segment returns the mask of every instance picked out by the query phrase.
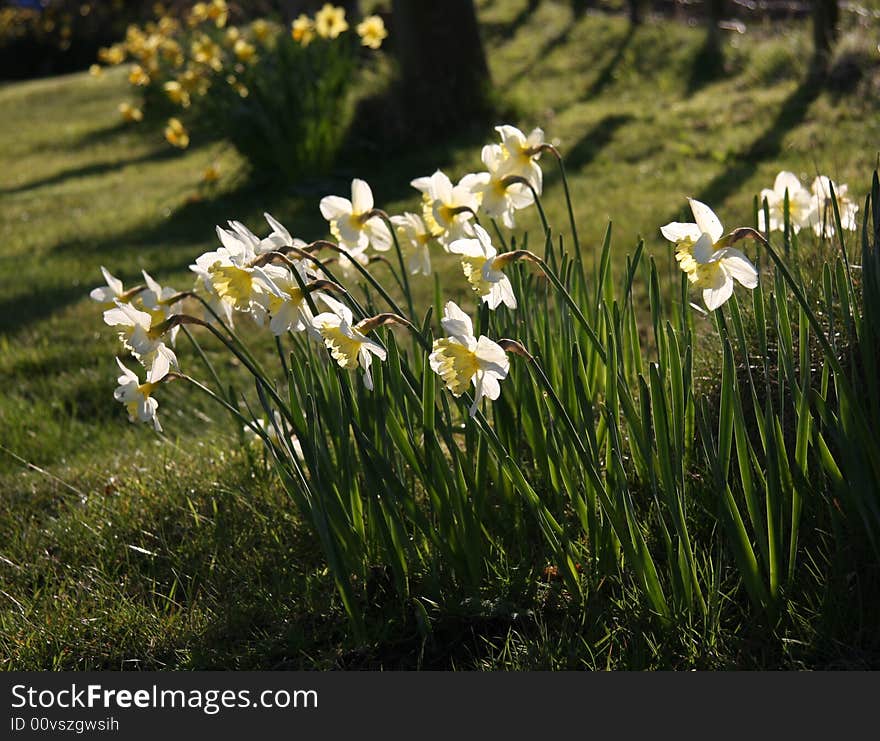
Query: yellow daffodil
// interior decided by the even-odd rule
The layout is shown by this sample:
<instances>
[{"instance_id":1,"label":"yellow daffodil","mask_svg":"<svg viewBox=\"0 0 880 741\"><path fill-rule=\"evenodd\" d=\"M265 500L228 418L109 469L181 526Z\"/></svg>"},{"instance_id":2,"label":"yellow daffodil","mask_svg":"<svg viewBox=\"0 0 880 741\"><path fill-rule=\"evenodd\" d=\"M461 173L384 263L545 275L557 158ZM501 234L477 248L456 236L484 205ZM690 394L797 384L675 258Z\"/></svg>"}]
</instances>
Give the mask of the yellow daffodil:
<instances>
[{"instance_id":1,"label":"yellow daffodil","mask_svg":"<svg viewBox=\"0 0 880 741\"><path fill-rule=\"evenodd\" d=\"M299 43L303 46L307 46L314 38L315 34L315 29L313 21L305 14L302 14L292 22L291 33L293 40Z\"/></svg>"},{"instance_id":2,"label":"yellow daffodil","mask_svg":"<svg viewBox=\"0 0 880 741\"><path fill-rule=\"evenodd\" d=\"M488 306L492 311L502 304L513 310L518 306L510 281L496 264L497 251L492 244L489 234L480 225L474 225L475 238L455 240L450 244L449 251L462 256L462 269L472 288Z\"/></svg>"},{"instance_id":3,"label":"yellow daffodil","mask_svg":"<svg viewBox=\"0 0 880 741\"><path fill-rule=\"evenodd\" d=\"M321 9L316 13L314 23L317 34L323 38L335 39L342 33L348 30L349 26L345 17L345 9L340 7L336 7L329 3L325 3Z\"/></svg>"},{"instance_id":4,"label":"yellow daffodil","mask_svg":"<svg viewBox=\"0 0 880 741\"><path fill-rule=\"evenodd\" d=\"M165 137L169 144L180 149L184 149L188 147L190 142L189 136L187 131L180 120L176 118L170 118L164 132Z\"/></svg>"},{"instance_id":5,"label":"yellow daffodil","mask_svg":"<svg viewBox=\"0 0 880 741\"><path fill-rule=\"evenodd\" d=\"M228 9L226 0L212 0L206 11L208 18L214 21L217 28L223 28L226 24L228 17Z\"/></svg>"},{"instance_id":6,"label":"yellow daffodil","mask_svg":"<svg viewBox=\"0 0 880 741\"><path fill-rule=\"evenodd\" d=\"M234 52L237 59L241 62L247 64L256 60L256 47L243 39L238 39L234 45Z\"/></svg>"},{"instance_id":7,"label":"yellow daffodil","mask_svg":"<svg viewBox=\"0 0 880 741\"><path fill-rule=\"evenodd\" d=\"M470 384L474 385L474 401L470 408L470 415L474 416L483 397L495 400L500 394L500 382L508 375L509 363L505 351L495 342L482 334L478 339L474 335L471 319L453 301L446 303L441 324L449 337L435 340L429 359L430 366L443 380L449 390L457 397L466 391Z\"/></svg>"},{"instance_id":8,"label":"yellow daffodil","mask_svg":"<svg viewBox=\"0 0 880 741\"><path fill-rule=\"evenodd\" d=\"M98 56L100 61L112 66L118 65L125 61L125 50L119 43L108 48L103 48L99 50Z\"/></svg>"},{"instance_id":9,"label":"yellow daffodil","mask_svg":"<svg viewBox=\"0 0 880 741\"><path fill-rule=\"evenodd\" d=\"M361 333L353 323L353 316L349 307L323 294L320 299L332 310L314 316L313 325L320 333L332 357L342 368L351 369L360 365L364 371L363 380L367 389L373 390L373 383L370 369L373 354L381 360L386 359L386 351L381 345Z\"/></svg>"},{"instance_id":10,"label":"yellow daffodil","mask_svg":"<svg viewBox=\"0 0 880 741\"><path fill-rule=\"evenodd\" d=\"M270 274L260 268L256 268L255 273L268 289L268 311L271 317L269 328L274 335L279 336L291 331L314 330L312 315L304 292L300 287L300 283L289 269L283 268ZM293 265L304 285L308 281L308 274L301 262L294 262ZM322 294L312 293L313 299L320 298Z\"/></svg>"},{"instance_id":11,"label":"yellow daffodil","mask_svg":"<svg viewBox=\"0 0 880 741\"><path fill-rule=\"evenodd\" d=\"M128 79L130 84L136 86L145 86L149 85L151 80L150 77L144 69L139 65L135 65L130 71Z\"/></svg>"},{"instance_id":12,"label":"yellow daffodil","mask_svg":"<svg viewBox=\"0 0 880 741\"><path fill-rule=\"evenodd\" d=\"M100 65L96 64L92 64L89 68L89 74L93 77L101 77L103 74L103 69Z\"/></svg>"},{"instance_id":13,"label":"yellow daffodil","mask_svg":"<svg viewBox=\"0 0 880 741\"><path fill-rule=\"evenodd\" d=\"M676 245L676 258L691 283L702 290L703 301L709 310L716 309L729 299L733 292L734 279L747 288L754 289L758 283L758 273L752 264L742 252L726 245L723 235L723 227L719 219L708 206L694 199L688 199L696 223L672 222L662 227L661 232L665 238Z\"/></svg>"},{"instance_id":14,"label":"yellow daffodil","mask_svg":"<svg viewBox=\"0 0 880 741\"><path fill-rule=\"evenodd\" d=\"M377 15L372 15L365 18L356 28L357 33L361 40L362 45L366 46L373 49L380 49L383 40L388 36L383 19Z\"/></svg>"},{"instance_id":15,"label":"yellow daffodil","mask_svg":"<svg viewBox=\"0 0 880 741\"><path fill-rule=\"evenodd\" d=\"M261 18L254 21L251 26L251 31L255 39L259 42L265 42L271 33L272 27L266 20Z\"/></svg>"},{"instance_id":16,"label":"yellow daffodil","mask_svg":"<svg viewBox=\"0 0 880 741\"><path fill-rule=\"evenodd\" d=\"M222 69L221 49L210 37L205 34L201 34L191 45L191 51L193 59L196 63L205 65L217 71Z\"/></svg>"},{"instance_id":17,"label":"yellow daffodil","mask_svg":"<svg viewBox=\"0 0 880 741\"><path fill-rule=\"evenodd\" d=\"M133 106L127 102L119 103L118 109L124 120L129 123L142 121L143 117L143 113L140 108Z\"/></svg>"},{"instance_id":18,"label":"yellow daffodil","mask_svg":"<svg viewBox=\"0 0 880 741\"><path fill-rule=\"evenodd\" d=\"M165 83L163 88L167 96L172 102L184 108L190 107L191 101L189 92L185 89L181 83L175 80L172 80Z\"/></svg>"}]
</instances>

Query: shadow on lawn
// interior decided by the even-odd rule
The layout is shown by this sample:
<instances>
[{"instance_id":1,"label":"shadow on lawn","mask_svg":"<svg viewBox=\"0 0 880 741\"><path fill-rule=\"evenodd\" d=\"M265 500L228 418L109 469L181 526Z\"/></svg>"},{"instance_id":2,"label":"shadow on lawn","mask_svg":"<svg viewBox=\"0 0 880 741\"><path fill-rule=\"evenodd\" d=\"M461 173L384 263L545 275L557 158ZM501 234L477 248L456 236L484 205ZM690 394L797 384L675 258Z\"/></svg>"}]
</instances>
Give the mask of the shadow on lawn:
<instances>
[{"instance_id":1,"label":"shadow on lawn","mask_svg":"<svg viewBox=\"0 0 880 741\"><path fill-rule=\"evenodd\" d=\"M772 123L737 159L735 163L712 180L696 194L695 198L710 205L721 203L734 193L738 191L753 174L762 162L776 158L781 152L783 139L787 133L803 122L810 107L823 89L822 80L812 76L805 79L791 95L785 100ZM672 219L680 217L684 211L679 209Z\"/></svg>"},{"instance_id":2,"label":"shadow on lawn","mask_svg":"<svg viewBox=\"0 0 880 741\"><path fill-rule=\"evenodd\" d=\"M591 129L569 147L565 147L563 151L566 170L569 175L578 173L588 166L611 141L618 129L633 120L633 116L628 114L609 114L603 118ZM545 183L550 183L561 178L557 167L553 166L545 166Z\"/></svg>"},{"instance_id":3,"label":"shadow on lawn","mask_svg":"<svg viewBox=\"0 0 880 741\"><path fill-rule=\"evenodd\" d=\"M139 156L127 159L110 160L81 166L62 171L53 175L10 188L0 189L0 195L10 195L29 191L62 183L68 180L102 175L128 166L150 162L155 162L170 159L180 154L176 150L166 147Z\"/></svg>"}]
</instances>

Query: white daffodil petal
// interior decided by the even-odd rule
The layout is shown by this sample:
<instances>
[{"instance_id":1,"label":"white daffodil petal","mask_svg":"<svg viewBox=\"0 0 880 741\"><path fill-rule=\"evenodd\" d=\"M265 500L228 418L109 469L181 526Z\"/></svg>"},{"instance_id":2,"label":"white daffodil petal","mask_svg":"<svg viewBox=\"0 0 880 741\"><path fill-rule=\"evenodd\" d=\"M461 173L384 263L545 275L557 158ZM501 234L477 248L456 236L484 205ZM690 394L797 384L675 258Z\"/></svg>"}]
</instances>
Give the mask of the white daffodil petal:
<instances>
[{"instance_id":1,"label":"white daffodil petal","mask_svg":"<svg viewBox=\"0 0 880 741\"><path fill-rule=\"evenodd\" d=\"M719 219L709 206L690 197L688 201L691 207L697 225L700 229L702 233L708 234L711 238L712 243L717 242L723 235L723 227Z\"/></svg>"}]
</instances>

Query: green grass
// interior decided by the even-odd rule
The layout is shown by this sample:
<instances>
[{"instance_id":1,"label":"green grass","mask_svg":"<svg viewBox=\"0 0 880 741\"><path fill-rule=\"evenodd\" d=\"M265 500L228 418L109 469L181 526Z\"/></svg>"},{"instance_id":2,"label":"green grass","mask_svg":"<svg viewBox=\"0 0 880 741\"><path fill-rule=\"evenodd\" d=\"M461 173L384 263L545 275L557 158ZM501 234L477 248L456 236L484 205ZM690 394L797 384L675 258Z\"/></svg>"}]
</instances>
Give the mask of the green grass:
<instances>
[{"instance_id":1,"label":"green grass","mask_svg":"<svg viewBox=\"0 0 880 741\"><path fill-rule=\"evenodd\" d=\"M335 174L280 191L256 188L232 174L239 162L220 142L176 154L166 147L160 130L117 124L116 104L129 93L118 70L97 81L83 74L0 87L0 380L0 446L44 471L40 472L0 451L0 655L3 668L227 668L452 666L460 668L819 666L877 664L876 645L846 605L871 592L871 580L857 579L833 589L819 564L813 593L828 595L824 603L800 604L775 633L729 609L718 625L660 632L634 596L596 599L582 612L558 583L536 580L513 564L499 564L494 586L482 603L443 604L430 612L434 631L425 639L410 617L383 606L384 575L377 571L368 643L355 645L317 549L254 452L242 449L225 416L172 386L162 394L160 411L167 432L161 438L128 423L112 396L116 342L87 293L100 282L99 264L133 284L141 268L182 289L189 285L188 262L214 244L213 225L234 217L261 231L261 211L268 210L303 239L325 236L317 200L329 193L345 194L351 176L367 178L380 206L392 213L418 206L408 180L441 167L455 177L479 167L479 149L489 130L394 156L377 154L358 137ZM684 215L687 194L709 202L729 227L751 222L752 197L784 168L810 179L819 170L846 184L860 200L867 193L880 133L875 65L849 94L833 93L806 80L801 62L809 53L808 27L753 32L729 40L726 75L712 82L693 78L703 34L673 22L658 22L631 32L623 18L587 15L574 20L568 3L543 2L529 14L525 0L480 4L487 49L495 85L524 128L541 125L566 156L583 248L589 262L610 219L614 222L617 267L642 235L661 269L671 264L671 249L660 239L658 225ZM561 185L548 161L544 201L551 224L567 232ZM227 176L216 194L196 197L201 170L217 158ZM463 283L453 259L435 261L452 294ZM433 283L415 278L417 301L427 307ZM208 347L226 375L235 372L223 355ZM197 363L180 337L184 363ZM534 216L521 227L539 233Z\"/></svg>"}]
</instances>

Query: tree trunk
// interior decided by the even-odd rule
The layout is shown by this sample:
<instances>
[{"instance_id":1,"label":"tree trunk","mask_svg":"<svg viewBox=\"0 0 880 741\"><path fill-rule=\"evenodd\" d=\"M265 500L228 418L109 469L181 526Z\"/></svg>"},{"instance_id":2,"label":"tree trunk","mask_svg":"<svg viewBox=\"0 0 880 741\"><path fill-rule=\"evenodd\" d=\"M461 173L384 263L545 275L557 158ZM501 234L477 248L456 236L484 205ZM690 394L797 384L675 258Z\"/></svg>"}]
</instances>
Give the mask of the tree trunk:
<instances>
[{"instance_id":1,"label":"tree trunk","mask_svg":"<svg viewBox=\"0 0 880 741\"><path fill-rule=\"evenodd\" d=\"M629 12L629 18L631 25L636 26L641 24L641 4L642 0L628 0Z\"/></svg>"},{"instance_id":2,"label":"tree trunk","mask_svg":"<svg viewBox=\"0 0 880 741\"><path fill-rule=\"evenodd\" d=\"M402 115L407 126L417 126L421 130L452 130L487 117L491 109L490 93L491 81L480 35L473 0L392 0L392 43L400 68L398 97L402 105Z\"/></svg>"},{"instance_id":3,"label":"tree trunk","mask_svg":"<svg viewBox=\"0 0 880 741\"><path fill-rule=\"evenodd\" d=\"M837 26L839 19L839 13L838 0L812 0L814 51L814 63L822 69L826 68L831 55L832 49L837 37Z\"/></svg>"},{"instance_id":4,"label":"tree trunk","mask_svg":"<svg viewBox=\"0 0 880 741\"><path fill-rule=\"evenodd\" d=\"M707 56L713 58L716 63L723 61L723 54L721 44L721 34L719 25L723 18L724 6L724 0L707 0L707 35L706 46Z\"/></svg>"}]
</instances>

